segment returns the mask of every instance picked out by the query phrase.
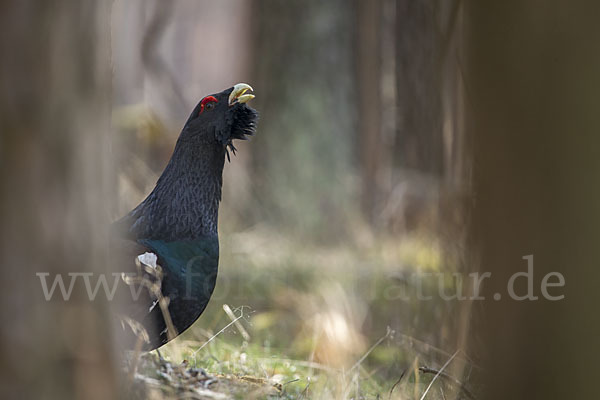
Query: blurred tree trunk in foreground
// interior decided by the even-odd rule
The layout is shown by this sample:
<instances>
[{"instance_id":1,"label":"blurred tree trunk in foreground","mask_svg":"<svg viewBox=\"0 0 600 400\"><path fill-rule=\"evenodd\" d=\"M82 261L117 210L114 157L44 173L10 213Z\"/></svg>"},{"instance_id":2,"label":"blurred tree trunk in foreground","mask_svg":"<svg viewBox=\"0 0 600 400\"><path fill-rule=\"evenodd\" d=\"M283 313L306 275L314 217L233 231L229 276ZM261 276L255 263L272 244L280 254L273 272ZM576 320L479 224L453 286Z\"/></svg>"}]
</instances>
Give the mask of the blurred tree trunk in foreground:
<instances>
[{"instance_id":1,"label":"blurred tree trunk in foreground","mask_svg":"<svg viewBox=\"0 0 600 400\"><path fill-rule=\"evenodd\" d=\"M107 140L110 131L109 2L85 1L12 1L0 5L0 24L3 30L0 40L1 67L0 76L0 221L0 263L4 270L0 284L0 306L2 310L0 388L1 398L33 398L62 399L71 398L106 399L115 397L106 304L101 301L90 302L79 280L69 301L63 301L58 287L51 301L45 301L38 273L48 273L49 287L57 274L62 274L68 289L69 272L102 272L105 267L104 253L107 231Z\"/></svg>"},{"instance_id":2,"label":"blurred tree trunk in foreground","mask_svg":"<svg viewBox=\"0 0 600 400\"><path fill-rule=\"evenodd\" d=\"M483 365L488 374L486 399L598 399L600 391L596 379L600 354L600 323L596 307L600 302L600 251L598 230L600 225L600 116L598 111L600 88L600 29L597 18L600 12L600 3L586 2L587 7L579 7L576 2L552 1L538 2L469 1L465 5L465 79L468 134L473 143L475 208L472 216L471 237L479 256L480 269L493 275L485 282L481 313L476 318L474 343L479 343L474 353L484 354ZM508 299L507 284L513 273L527 271L527 261L522 258L533 254L533 288L537 301ZM548 272L561 272L567 285L548 288L551 296L565 295L564 300L550 301L542 297L541 281ZM517 279L516 294L527 294L526 278ZM502 301L491 300L495 293L501 294Z\"/></svg>"}]
</instances>

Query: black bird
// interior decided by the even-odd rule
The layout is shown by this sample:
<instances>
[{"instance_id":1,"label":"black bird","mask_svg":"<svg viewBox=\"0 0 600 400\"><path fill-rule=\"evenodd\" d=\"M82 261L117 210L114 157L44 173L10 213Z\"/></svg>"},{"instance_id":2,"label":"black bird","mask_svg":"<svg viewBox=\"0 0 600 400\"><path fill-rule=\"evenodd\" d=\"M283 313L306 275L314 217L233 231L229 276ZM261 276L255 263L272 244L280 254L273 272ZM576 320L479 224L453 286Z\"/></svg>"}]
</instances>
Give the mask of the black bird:
<instances>
[{"instance_id":1,"label":"black bird","mask_svg":"<svg viewBox=\"0 0 600 400\"><path fill-rule=\"evenodd\" d=\"M258 113L245 103L255 97L247 91L253 91L249 85L241 83L219 93L204 97L193 110L179 136L171 159L148 197L128 214L113 224L115 232L111 241L113 258L127 273L123 275L126 282L125 289L119 291L120 301L124 303L123 327L129 326L134 334L128 340L138 340L146 351L158 348L191 326L205 309L215 287L219 255L217 224L225 157L229 158L230 149L235 155L234 139L244 140L255 133Z\"/></svg>"}]
</instances>

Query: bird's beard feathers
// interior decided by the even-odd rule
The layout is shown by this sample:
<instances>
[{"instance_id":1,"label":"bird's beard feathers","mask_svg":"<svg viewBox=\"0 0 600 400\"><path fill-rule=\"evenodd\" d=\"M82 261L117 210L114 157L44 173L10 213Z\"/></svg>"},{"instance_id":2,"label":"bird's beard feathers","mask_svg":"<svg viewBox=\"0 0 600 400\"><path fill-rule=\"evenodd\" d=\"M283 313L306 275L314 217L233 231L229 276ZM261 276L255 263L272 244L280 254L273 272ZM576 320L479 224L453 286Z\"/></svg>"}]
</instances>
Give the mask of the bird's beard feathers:
<instances>
[{"instance_id":1,"label":"bird's beard feathers","mask_svg":"<svg viewBox=\"0 0 600 400\"><path fill-rule=\"evenodd\" d=\"M239 106L235 113L234 119L229 138L225 144L225 148L228 161L230 161L229 149L235 155L237 150L233 143L233 139L243 140L247 140L255 134L258 117L258 112L255 110L244 104Z\"/></svg>"}]
</instances>

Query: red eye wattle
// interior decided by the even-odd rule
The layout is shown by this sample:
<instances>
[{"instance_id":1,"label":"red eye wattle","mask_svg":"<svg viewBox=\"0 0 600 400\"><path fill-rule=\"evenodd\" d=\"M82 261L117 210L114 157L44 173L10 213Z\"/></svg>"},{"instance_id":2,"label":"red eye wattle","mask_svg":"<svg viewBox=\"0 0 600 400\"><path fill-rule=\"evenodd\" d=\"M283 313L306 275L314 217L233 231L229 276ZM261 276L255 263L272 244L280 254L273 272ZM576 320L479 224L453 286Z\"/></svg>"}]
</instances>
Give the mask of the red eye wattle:
<instances>
[{"instance_id":1,"label":"red eye wattle","mask_svg":"<svg viewBox=\"0 0 600 400\"><path fill-rule=\"evenodd\" d=\"M204 110L206 105L212 103L216 103L219 101L213 96L208 96L203 99L202 100L200 104L200 112L198 113L202 113Z\"/></svg>"}]
</instances>

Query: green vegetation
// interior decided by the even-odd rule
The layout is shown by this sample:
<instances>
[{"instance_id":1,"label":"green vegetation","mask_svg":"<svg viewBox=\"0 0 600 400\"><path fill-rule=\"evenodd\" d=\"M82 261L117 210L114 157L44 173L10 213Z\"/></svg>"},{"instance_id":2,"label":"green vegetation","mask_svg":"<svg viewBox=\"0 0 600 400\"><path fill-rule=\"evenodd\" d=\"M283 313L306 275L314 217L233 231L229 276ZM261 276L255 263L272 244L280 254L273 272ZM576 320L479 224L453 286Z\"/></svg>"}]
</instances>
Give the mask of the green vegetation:
<instances>
[{"instance_id":1,"label":"green vegetation","mask_svg":"<svg viewBox=\"0 0 600 400\"><path fill-rule=\"evenodd\" d=\"M380 245L366 248L300 246L265 232L251 231L224 240L219 281L209 307L193 327L180 337L160 350L170 367L165 367L154 353L146 357L139 374L155 380L144 384L166 397L192 393L195 398L219 398L220 393L232 398L302 398L331 399L420 398L434 375L419 373L418 368L424 366L439 369L457 348L450 347L448 334L437 321L452 321L457 303L448 306L440 300L420 301L416 299L408 276L422 269L433 271L449 267L441 264L441 250L431 239L414 237L401 240L377 241ZM438 378L426 398L431 399L462 393L449 378ZM473 368L461 354L454 358L449 374L468 373ZM190 368L202 368L210 378L190 380L189 373L180 372ZM407 299L398 295L400 288L406 292Z\"/></svg>"}]
</instances>

